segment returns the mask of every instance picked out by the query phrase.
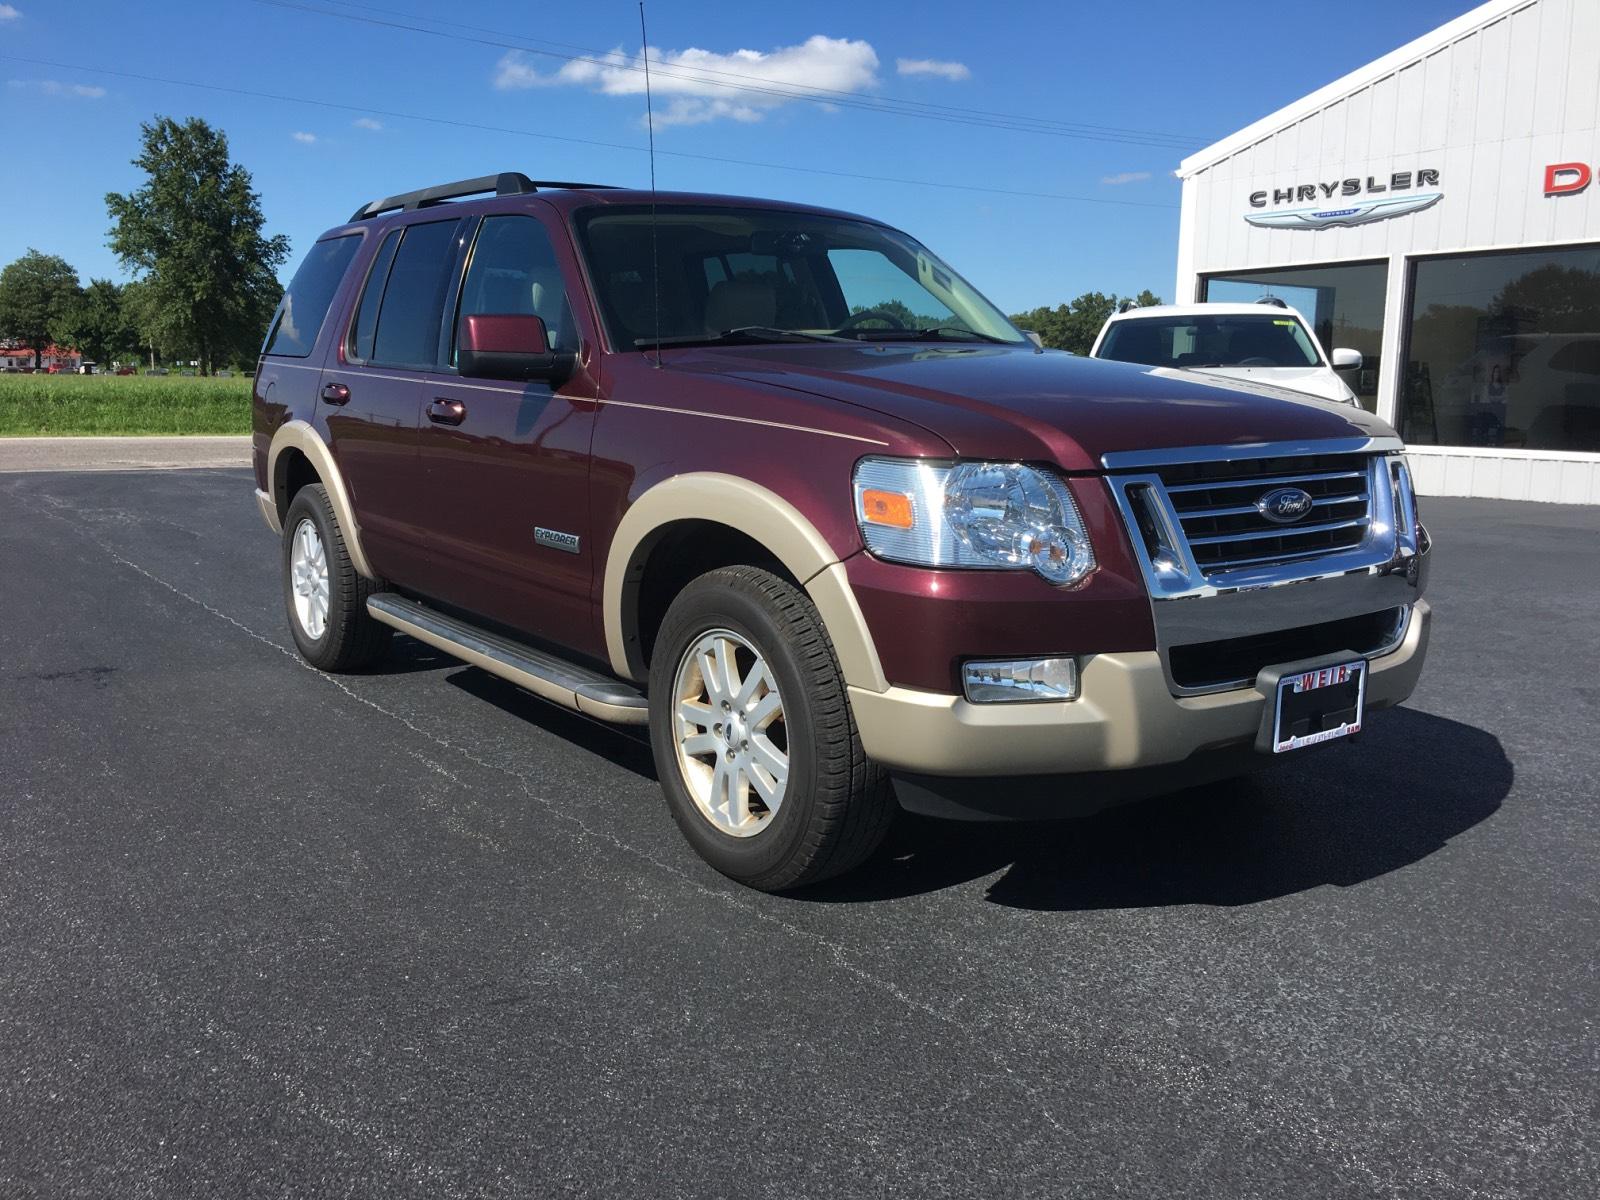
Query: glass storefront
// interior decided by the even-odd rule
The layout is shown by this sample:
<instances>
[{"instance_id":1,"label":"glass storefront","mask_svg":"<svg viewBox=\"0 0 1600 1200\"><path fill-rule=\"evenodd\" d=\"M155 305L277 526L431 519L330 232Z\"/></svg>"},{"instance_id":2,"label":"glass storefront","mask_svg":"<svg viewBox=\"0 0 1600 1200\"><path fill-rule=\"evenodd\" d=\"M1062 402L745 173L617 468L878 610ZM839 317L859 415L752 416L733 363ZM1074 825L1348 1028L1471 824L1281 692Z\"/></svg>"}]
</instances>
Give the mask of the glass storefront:
<instances>
[{"instance_id":1,"label":"glass storefront","mask_svg":"<svg viewBox=\"0 0 1600 1200\"><path fill-rule=\"evenodd\" d=\"M1413 263L1405 377L1400 392L1400 432L1410 443L1600 452L1600 245L1422 259Z\"/></svg>"},{"instance_id":2,"label":"glass storefront","mask_svg":"<svg viewBox=\"0 0 1600 1200\"><path fill-rule=\"evenodd\" d=\"M1271 295L1298 309L1307 318L1327 354L1338 348L1358 350L1364 357L1362 369L1344 373L1345 381L1369 411L1376 411L1385 307L1386 264L1380 261L1315 267L1276 269L1205 276L1201 281L1200 299L1215 302L1252 302Z\"/></svg>"}]
</instances>

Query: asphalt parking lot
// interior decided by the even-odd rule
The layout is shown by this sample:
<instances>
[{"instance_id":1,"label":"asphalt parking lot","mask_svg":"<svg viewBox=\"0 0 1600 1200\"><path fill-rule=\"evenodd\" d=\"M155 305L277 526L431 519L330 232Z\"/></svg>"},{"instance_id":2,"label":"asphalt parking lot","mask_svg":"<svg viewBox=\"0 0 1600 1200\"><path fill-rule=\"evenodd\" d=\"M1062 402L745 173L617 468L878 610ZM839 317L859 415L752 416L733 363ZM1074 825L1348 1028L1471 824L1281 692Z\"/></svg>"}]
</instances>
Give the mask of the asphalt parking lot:
<instances>
[{"instance_id":1,"label":"asphalt parking lot","mask_svg":"<svg viewBox=\"0 0 1600 1200\"><path fill-rule=\"evenodd\" d=\"M744 892L701 865L672 829L643 746L406 641L381 673L332 679L298 665L281 616L274 541L256 517L246 471L0 475L0 1196L880 1196L1589 1197L1600 1174L1600 742L1600 510L1434 499L1423 510L1437 542L1433 659L1411 706L1377 719L1359 746L1321 752L1270 775L1041 830L903 822L880 858L859 874L798 898Z\"/></svg>"}]
</instances>

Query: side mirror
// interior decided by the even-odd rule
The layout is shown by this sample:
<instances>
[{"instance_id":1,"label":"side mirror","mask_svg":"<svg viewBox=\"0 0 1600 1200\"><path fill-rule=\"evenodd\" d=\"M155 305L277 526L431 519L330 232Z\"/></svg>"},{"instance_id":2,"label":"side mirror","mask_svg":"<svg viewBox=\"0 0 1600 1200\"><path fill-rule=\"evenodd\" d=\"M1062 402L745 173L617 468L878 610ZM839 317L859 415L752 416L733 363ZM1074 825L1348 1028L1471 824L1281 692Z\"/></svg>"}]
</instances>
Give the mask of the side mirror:
<instances>
[{"instance_id":1,"label":"side mirror","mask_svg":"<svg viewBox=\"0 0 1600 1200\"><path fill-rule=\"evenodd\" d=\"M1021 330L1023 334L1033 345L1037 349L1042 350L1044 347L1041 335L1035 331L1027 330Z\"/></svg>"},{"instance_id":2,"label":"side mirror","mask_svg":"<svg viewBox=\"0 0 1600 1200\"><path fill-rule=\"evenodd\" d=\"M1359 370L1363 365L1364 359L1361 353L1352 349L1344 348L1334 348L1331 358L1333 369L1338 370Z\"/></svg>"},{"instance_id":3,"label":"side mirror","mask_svg":"<svg viewBox=\"0 0 1600 1200\"><path fill-rule=\"evenodd\" d=\"M572 355L551 352L543 319L535 315L509 314L472 314L465 317L459 337L457 352L457 369L463 377L517 380L556 380L565 376L572 367Z\"/></svg>"}]
</instances>

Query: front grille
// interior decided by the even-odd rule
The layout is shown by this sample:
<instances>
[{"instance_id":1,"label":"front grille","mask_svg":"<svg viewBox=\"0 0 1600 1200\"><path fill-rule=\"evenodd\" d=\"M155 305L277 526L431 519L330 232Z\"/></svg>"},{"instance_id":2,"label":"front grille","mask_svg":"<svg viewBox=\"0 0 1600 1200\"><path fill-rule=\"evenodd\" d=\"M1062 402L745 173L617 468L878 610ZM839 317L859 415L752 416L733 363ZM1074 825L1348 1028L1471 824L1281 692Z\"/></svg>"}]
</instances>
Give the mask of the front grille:
<instances>
[{"instance_id":1,"label":"front grille","mask_svg":"<svg viewBox=\"0 0 1600 1200\"><path fill-rule=\"evenodd\" d=\"M1264 667L1348 651L1361 655L1373 655L1392 649L1403 633L1407 609L1399 606L1369 614L1290 629L1209 642L1171 647L1167 653L1172 681L1184 689L1202 689L1250 684Z\"/></svg>"},{"instance_id":2,"label":"front grille","mask_svg":"<svg viewBox=\"0 0 1600 1200\"><path fill-rule=\"evenodd\" d=\"M1206 574L1313 558L1359 546L1366 536L1370 517L1368 456L1360 454L1326 454L1193 463L1160 467L1157 471L1198 567ZM1312 497L1312 512L1294 524L1278 524L1268 519L1255 505L1266 495L1282 486L1302 489Z\"/></svg>"}]
</instances>

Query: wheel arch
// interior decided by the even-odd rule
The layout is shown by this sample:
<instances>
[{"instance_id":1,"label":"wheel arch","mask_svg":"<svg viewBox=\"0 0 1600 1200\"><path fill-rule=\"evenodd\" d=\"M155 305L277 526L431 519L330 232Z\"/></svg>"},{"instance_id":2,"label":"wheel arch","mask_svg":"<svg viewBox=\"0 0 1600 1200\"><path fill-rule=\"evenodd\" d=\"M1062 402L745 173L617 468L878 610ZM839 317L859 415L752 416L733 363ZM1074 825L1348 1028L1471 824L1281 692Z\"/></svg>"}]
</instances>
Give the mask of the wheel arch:
<instances>
[{"instance_id":1,"label":"wheel arch","mask_svg":"<svg viewBox=\"0 0 1600 1200\"><path fill-rule=\"evenodd\" d=\"M747 479L719 473L703 472L675 476L649 488L634 501L620 521L606 558L602 598L605 641L613 670L620 676L638 681L646 679L651 620L659 621L666 607L648 591L652 571L662 566L655 551L688 532L701 531L726 539L721 545L754 547L758 565L774 566L806 592L821 615L848 685L880 692L888 688L872 639L840 560L816 528L787 500ZM731 526L726 518L729 512L738 513L739 526ZM707 569L734 562L712 562L706 557ZM684 560L674 559L681 573Z\"/></svg>"},{"instance_id":2,"label":"wheel arch","mask_svg":"<svg viewBox=\"0 0 1600 1200\"><path fill-rule=\"evenodd\" d=\"M268 501L280 528L295 493L308 482L319 482L323 485L340 526L352 566L366 579L377 580L363 549L359 524L345 483L328 445L310 424L302 420L291 420L274 431L267 457Z\"/></svg>"}]
</instances>

